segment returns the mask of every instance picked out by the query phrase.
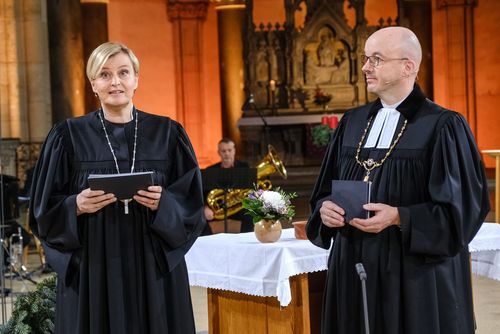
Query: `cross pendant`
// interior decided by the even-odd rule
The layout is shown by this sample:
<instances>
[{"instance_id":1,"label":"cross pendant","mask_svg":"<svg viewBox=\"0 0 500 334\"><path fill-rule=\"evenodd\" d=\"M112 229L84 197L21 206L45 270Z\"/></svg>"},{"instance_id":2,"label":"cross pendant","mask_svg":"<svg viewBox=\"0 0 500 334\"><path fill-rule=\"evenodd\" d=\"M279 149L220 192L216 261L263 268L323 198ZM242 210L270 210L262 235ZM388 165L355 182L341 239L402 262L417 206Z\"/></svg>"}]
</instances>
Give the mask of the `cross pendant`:
<instances>
[{"instance_id":1,"label":"cross pendant","mask_svg":"<svg viewBox=\"0 0 500 334\"><path fill-rule=\"evenodd\" d=\"M364 182L369 182L369 178L370 172L368 169L366 172L366 174L363 179Z\"/></svg>"},{"instance_id":2,"label":"cross pendant","mask_svg":"<svg viewBox=\"0 0 500 334\"><path fill-rule=\"evenodd\" d=\"M129 207L128 205L130 201L130 199L125 199L127 200L122 200L122 201L124 204L124 214L127 214L128 216L129 212Z\"/></svg>"}]
</instances>

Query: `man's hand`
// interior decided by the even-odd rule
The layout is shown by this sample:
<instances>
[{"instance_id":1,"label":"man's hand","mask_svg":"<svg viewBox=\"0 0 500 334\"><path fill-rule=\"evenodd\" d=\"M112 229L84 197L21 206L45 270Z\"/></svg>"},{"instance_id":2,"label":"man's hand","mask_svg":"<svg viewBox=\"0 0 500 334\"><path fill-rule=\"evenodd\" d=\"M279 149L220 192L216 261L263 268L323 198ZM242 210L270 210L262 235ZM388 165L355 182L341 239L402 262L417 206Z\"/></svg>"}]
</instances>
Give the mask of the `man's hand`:
<instances>
[{"instance_id":1,"label":"man's hand","mask_svg":"<svg viewBox=\"0 0 500 334\"><path fill-rule=\"evenodd\" d=\"M145 190L139 190L137 194L133 196L133 199L137 201L138 203L147 207L154 211L158 210L160 200L162 191L162 187L160 186L149 186L147 191Z\"/></svg>"},{"instance_id":2,"label":"man's hand","mask_svg":"<svg viewBox=\"0 0 500 334\"><path fill-rule=\"evenodd\" d=\"M117 200L114 194L110 193L105 193L101 190L96 190L92 191L89 187L77 195L76 200L77 216L86 213L93 213L114 202Z\"/></svg>"},{"instance_id":3,"label":"man's hand","mask_svg":"<svg viewBox=\"0 0 500 334\"><path fill-rule=\"evenodd\" d=\"M392 225L400 226L400 220L399 213L396 207L393 207L385 204L379 203L368 203L363 206L364 209L372 212L373 216L369 219L365 219L355 218L350 221L350 225L359 229L365 232L374 233L378 233Z\"/></svg>"},{"instance_id":4,"label":"man's hand","mask_svg":"<svg viewBox=\"0 0 500 334\"><path fill-rule=\"evenodd\" d=\"M210 221L214 219L214 213L206 204L204 207L204 215L207 221Z\"/></svg>"},{"instance_id":5,"label":"man's hand","mask_svg":"<svg viewBox=\"0 0 500 334\"><path fill-rule=\"evenodd\" d=\"M320 216L324 225L334 228L341 227L345 225L344 218L345 211L341 207L334 203L330 201L324 201L320 209Z\"/></svg>"}]
</instances>

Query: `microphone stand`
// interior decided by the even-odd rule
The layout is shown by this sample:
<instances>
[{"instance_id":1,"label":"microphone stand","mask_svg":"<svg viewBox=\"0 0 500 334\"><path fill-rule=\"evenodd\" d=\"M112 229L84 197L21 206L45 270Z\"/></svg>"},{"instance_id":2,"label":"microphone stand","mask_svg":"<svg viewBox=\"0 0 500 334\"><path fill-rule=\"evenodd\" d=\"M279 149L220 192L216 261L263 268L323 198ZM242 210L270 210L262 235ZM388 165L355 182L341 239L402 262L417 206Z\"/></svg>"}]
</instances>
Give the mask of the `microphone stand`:
<instances>
[{"instance_id":1,"label":"microphone stand","mask_svg":"<svg viewBox=\"0 0 500 334\"><path fill-rule=\"evenodd\" d=\"M368 314L367 301L366 286L366 282L367 276L364 268L362 263L357 263L355 266L358 274L361 281L362 286L362 290L364 311L364 315L365 333L369 334L369 323Z\"/></svg>"},{"instance_id":2,"label":"microphone stand","mask_svg":"<svg viewBox=\"0 0 500 334\"><path fill-rule=\"evenodd\" d=\"M264 133L266 148L269 148L270 142L270 128L268 124L259 107L258 107L254 101L253 94L250 94L247 105L247 107L255 111L261 119L264 126Z\"/></svg>"},{"instance_id":3,"label":"microphone stand","mask_svg":"<svg viewBox=\"0 0 500 334\"><path fill-rule=\"evenodd\" d=\"M228 189L226 185L223 189L224 195L223 214L224 212L224 233L228 233L228 228L227 211L227 197Z\"/></svg>"}]
</instances>

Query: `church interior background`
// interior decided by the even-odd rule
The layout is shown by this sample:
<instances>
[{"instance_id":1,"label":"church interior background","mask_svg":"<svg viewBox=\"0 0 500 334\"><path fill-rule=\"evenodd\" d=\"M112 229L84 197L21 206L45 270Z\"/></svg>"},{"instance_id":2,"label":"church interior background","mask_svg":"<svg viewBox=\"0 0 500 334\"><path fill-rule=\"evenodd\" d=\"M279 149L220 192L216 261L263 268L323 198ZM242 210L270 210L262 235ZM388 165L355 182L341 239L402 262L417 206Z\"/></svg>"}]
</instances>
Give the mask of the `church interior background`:
<instances>
[{"instance_id":1,"label":"church interior background","mask_svg":"<svg viewBox=\"0 0 500 334\"><path fill-rule=\"evenodd\" d=\"M141 63L139 86L134 101L139 110L174 118L186 128L202 168L218 161L217 142L223 136L232 137L237 144L238 156L254 165L266 154L265 131L258 113L263 115L269 125L269 139L289 171L289 181L276 180L275 184L291 188L307 199L325 149L312 144L311 128L325 116L341 117L347 109L363 104L373 99L366 91L360 60L365 39L380 26L404 25L416 32L423 46L423 60L418 80L424 92L439 104L464 114L476 138L480 150L500 148L500 84L498 79L500 46L500 2L495 0L152 0L0 0L0 85L1 161L4 173L19 177L24 183L25 171L34 164L41 144L53 124L66 118L85 114L99 107L85 76L85 63L91 51L106 40L123 42L135 52ZM312 101L319 90L332 98L327 104L317 105ZM495 160L483 154L489 178L494 179ZM241 108L251 94L254 101L251 108Z\"/></svg>"}]
</instances>

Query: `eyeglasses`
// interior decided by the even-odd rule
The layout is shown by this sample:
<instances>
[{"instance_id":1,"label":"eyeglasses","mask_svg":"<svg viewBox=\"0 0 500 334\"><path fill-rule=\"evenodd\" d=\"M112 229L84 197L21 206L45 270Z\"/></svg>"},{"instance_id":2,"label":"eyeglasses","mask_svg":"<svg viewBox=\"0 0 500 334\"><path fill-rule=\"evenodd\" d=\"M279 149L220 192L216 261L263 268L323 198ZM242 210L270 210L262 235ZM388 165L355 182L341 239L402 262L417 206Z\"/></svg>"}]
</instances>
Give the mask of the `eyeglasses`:
<instances>
[{"instance_id":1,"label":"eyeglasses","mask_svg":"<svg viewBox=\"0 0 500 334\"><path fill-rule=\"evenodd\" d=\"M366 64L367 60L369 64L369 65L373 67L377 67L380 66L380 63L386 61L386 62L396 60L410 60L407 58L391 58L383 59L377 56L370 56L362 55L361 58L362 64Z\"/></svg>"}]
</instances>

